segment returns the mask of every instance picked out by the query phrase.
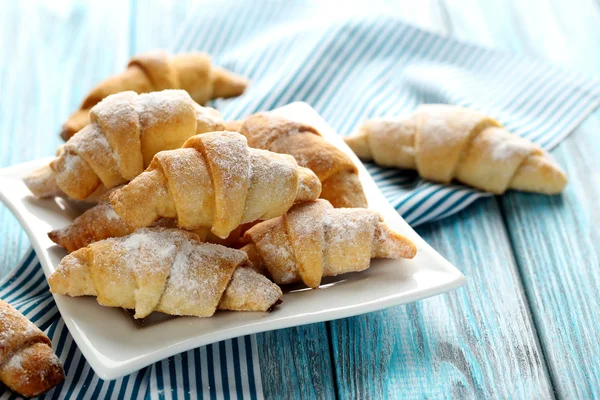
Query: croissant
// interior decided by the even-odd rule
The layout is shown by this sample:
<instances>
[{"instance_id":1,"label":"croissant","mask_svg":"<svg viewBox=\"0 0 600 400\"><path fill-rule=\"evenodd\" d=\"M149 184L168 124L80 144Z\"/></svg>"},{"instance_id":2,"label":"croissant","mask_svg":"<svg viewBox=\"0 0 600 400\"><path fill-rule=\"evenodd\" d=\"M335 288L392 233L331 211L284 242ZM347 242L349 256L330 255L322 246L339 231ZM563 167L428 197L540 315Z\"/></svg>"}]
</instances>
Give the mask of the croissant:
<instances>
[{"instance_id":1,"label":"croissant","mask_svg":"<svg viewBox=\"0 0 600 400\"><path fill-rule=\"evenodd\" d=\"M195 103L184 90L167 90L139 95L131 91L111 95L92 108L90 114L91 124L87 126L60 148L57 157L50 164L53 173L46 175L48 180L54 179L57 187L69 197L80 200L85 199L101 187L109 189L129 181L141 173L158 151L179 148L188 138L196 134L223 129L223 121L218 111L210 108L204 108ZM48 196L48 189L39 178L41 171L34 171L35 178L26 178L25 182L33 193L41 197ZM51 196L56 190L51 190Z\"/></svg>"},{"instance_id":2,"label":"croissant","mask_svg":"<svg viewBox=\"0 0 600 400\"><path fill-rule=\"evenodd\" d=\"M50 339L28 319L7 303L0 299L0 381L14 391L28 397L36 396L54 387L64 380L64 373L61 362L52 350Z\"/></svg>"},{"instance_id":3,"label":"croissant","mask_svg":"<svg viewBox=\"0 0 600 400\"><path fill-rule=\"evenodd\" d=\"M297 161L299 165L310 169L315 173L322 183L322 191L320 197L328 200L336 207L367 207L367 201L358 176L358 169L347 155L336 147L325 140L315 128L270 113L264 112L250 116L244 121L225 121L225 129L238 131L248 139L249 146L270 151L292 155Z\"/></svg>"},{"instance_id":4,"label":"croissant","mask_svg":"<svg viewBox=\"0 0 600 400\"><path fill-rule=\"evenodd\" d=\"M206 317L212 316L217 309L239 311L267 311L277 303L282 295L280 288L263 276L248 268L249 262L244 252L218 245L199 242L197 235L182 230L161 228L145 228L125 237L102 240L72 253L64 258L49 279L50 292L70 296L96 296L99 304L112 307L118 307L135 310L135 318L143 318L155 311L176 315L184 315Z\"/></svg>"},{"instance_id":5,"label":"croissant","mask_svg":"<svg viewBox=\"0 0 600 400\"><path fill-rule=\"evenodd\" d=\"M249 243L241 249L247 252L249 258L258 270L265 269L277 284L286 284L300 281L312 288L319 287L322 277L364 270L370 267L370 258L413 258L416 254L416 248L410 240L389 229L376 211L359 208L335 208L328 202L323 199L296 205L282 216L257 224L244 234L243 241Z\"/></svg>"},{"instance_id":6,"label":"croissant","mask_svg":"<svg viewBox=\"0 0 600 400\"><path fill-rule=\"evenodd\" d=\"M293 157L248 147L246 138L238 133L230 132L213 132L194 136L189 139L182 148L158 153L147 170L122 188L111 194L110 200L116 214L135 227L149 226L159 218L177 218L179 227L189 230L205 227L210 229L218 237L225 238L241 224L275 217L283 214L296 202L318 199L321 188L319 180L311 170L298 166Z\"/></svg>"},{"instance_id":7,"label":"croissant","mask_svg":"<svg viewBox=\"0 0 600 400\"><path fill-rule=\"evenodd\" d=\"M72 252L95 242L112 237L120 237L128 235L134 232L135 228L128 224L117 215L112 208L109 203L101 203L85 211L73 221L73 223L61 229L54 230L48 233L49 238L54 242L68 251Z\"/></svg>"},{"instance_id":8,"label":"croissant","mask_svg":"<svg viewBox=\"0 0 600 400\"><path fill-rule=\"evenodd\" d=\"M417 170L422 177L437 182L448 183L453 179L483 190L502 195L507 189L553 194L561 192L567 182L566 175L547 153L530 141L510 133L498 122L473 110L454 106L453 105L421 105L410 117L403 119L374 119L363 124L357 132L346 138L346 142L361 159L367 161L373 160L380 165Z\"/></svg>"},{"instance_id":9,"label":"croissant","mask_svg":"<svg viewBox=\"0 0 600 400\"><path fill-rule=\"evenodd\" d=\"M129 224L117 215L111 205L107 202L103 202L87 210L79 216L69 225L63 228L51 231L47 234L52 241L65 249L70 253L95 242L113 237L120 237L128 235L135 231L135 227ZM241 236L252 224L246 224L240 226L230 233L228 237L224 239L219 238L210 232L205 228L199 228L192 231L198 236L201 241L219 244L229 247L238 247L238 243ZM175 220L163 218L157 221L152 225L155 226L169 228L176 228L177 224Z\"/></svg>"},{"instance_id":10,"label":"croissant","mask_svg":"<svg viewBox=\"0 0 600 400\"><path fill-rule=\"evenodd\" d=\"M125 91L133 91L140 94L167 89L182 89L188 92L193 100L202 105L212 99L233 97L243 94L248 84L248 79L216 66L212 65L209 55L199 52L170 55L164 51L154 51L137 55L130 61L126 70L122 73L111 77L97 85L86 97L78 110L72 114L64 124L60 136L66 141L89 123L89 111L94 106L109 95Z\"/></svg>"}]
</instances>

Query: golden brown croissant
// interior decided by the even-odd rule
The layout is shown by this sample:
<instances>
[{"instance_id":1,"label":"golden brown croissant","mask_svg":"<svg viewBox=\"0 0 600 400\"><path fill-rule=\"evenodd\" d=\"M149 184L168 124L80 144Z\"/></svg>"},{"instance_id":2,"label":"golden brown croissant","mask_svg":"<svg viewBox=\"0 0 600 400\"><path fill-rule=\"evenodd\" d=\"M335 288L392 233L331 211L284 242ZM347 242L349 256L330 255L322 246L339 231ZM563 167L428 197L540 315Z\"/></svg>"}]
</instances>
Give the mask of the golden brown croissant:
<instances>
[{"instance_id":1,"label":"golden brown croissant","mask_svg":"<svg viewBox=\"0 0 600 400\"><path fill-rule=\"evenodd\" d=\"M49 238L54 242L68 251L72 252L95 242L112 237L120 237L128 235L134 232L135 228L128 224L117 215L112 208L109 203L101 203L86 211L74 220L73 223L61 229L54 230L48 233Z\"/></svg>"},{"instance_id":2,"label":"golden brown croissant","mask_svg":"<svg viewBox=\"0 0 600 400\"><path fill-rule=\"evenodd\" d=\"M298 166L293 157L248 147L246 137L234 132L213 132L194 136L185 143L183 148L158 153L147 170L122 188L111 194L111 203L116 213L133 226L139 227L148 226L160 218L177 218L179 227L190 230L203 227L210 228L215 235L224 238L240 225L257 220L269 219L283 214L296 202L318 199L321 188L319 180L311 170Z\"/></svg>"},{"instance_id":3,"label":"golden brown croissant","mask_svg":"<svg viewBox=\"0 0 600 400\"><path fill-rule=\"evenodd\" d=\"M67 250L70 253L95 242L113 237L120 237L128 235L134 232L135 228L126 222L116 214L111 205L107 202L103 202L87 210L79 216L69 225L63 228L51 231L48 234L49 238L55 243ZM213 234L206 228L199 228L192 231L197 234L200 240L235 248L239 247L239 240L241 236L252 224L246 224L240 226L230 233L228 237L224 239L219 238ZM157 221L153 226L169 228L176 228L177 224L176 220L163 218Z\"/></svg>"},{"instance_id":4,"label":"golden brown croissant","mask_svg":"<svg viewBox=\"0 0 600 400\"><path fill-rule=\"evenodd\" d=\"M358 176L358 171L352 160L343 152L325 140L315 128L269 113L263 112L248 117L243 123L238 121L229 121L225 123L226 129L237 130L248 139L249 146L279 153L290 154L296 159L299 165L310 169L315 173L322 183L322 191L320 197L326 199L336 207L367 207L367 201Z\"/></svg>"},{"instance_id":5,"label":"golden brown croissant","mask_svg":"<svg viewBox=\"0 0 600 400\"><path fill-rule=\"evenodd\" d=\"M78 110L64 123L61 134L62 139L67 140L89 123L89 112L91 108L109 95L125 91L133 91L140 94L168 89L182 89L188 92L194 101L202 105L212 99L234 97L242 94L248 85L247 79L217 66L212 65L210 57L206 54L197 52L171 55L164 51L154 51L137 55L130 61L126 70L122 73L111 77L97 85L87 96Z\"/></svg>"},{"instance_id":6,"label":"golden brown croissant","mask_svg":"<svg viewBox=\"0 0 600 400\"><path fill-rule=\"evenodd\" d=\"M413 258L416 254L416 248L410 240L389 229L376 211L359 208L335 208L328 202L323 199L296 205L281 217L276 218L257 224L246 232L243 239L248 244L242 248L259 271L263 267L277 284L286 284L300 281L312 288L319 287L322 277L363 270L369 268L371 258Z\"/></svg>"},{"instance_id":7,"label":"golden brown croissant","mask_svg":"<svg viewBox=\"0 0 600 400\"><path fill-rule=\"evenodd\" d=\"M421 105L410 117L402 119L383 118L370 120L364 123L357 132L344 140L363 161L373 160L380 165L417 170L422 177L437 182L448 183L453 179L492 193L501 194L508 189L512 189L549 194L555 194L562 191L567 182L565 174L547 153L531 142L508 132L496 121L476 111L454 106L452 105Z\"/></svg>"},{"instance_id":8,"label":"golden brown croissant","mask_svg":"<svg viewBox=\"0 0 600 400\"><path fill-rule=\"evenodd\" d=\"M204 108L195 103L184 90L166 90L164 91L138 95L130 91L109 96L93 108L90 113L91 124L87 126L60 148L56 159L49 164L53 173L46 179L54 179L56 185L69 197L80 200L85 199L101 187L112 188L129 181L141 173L158 151L178 148L190 137L199 133L221 130L224 124L219 112L211 108ZM49 195L43 191L48 189L39 178L41 171L34 171L35 179L26 178L25 182L33 193L41 197Z\"/></svg>"},{"instance_id":9,"label":"golden brown croissant","mask_svg":"<svg viewBox=\"0 0 600 400\"><path fill-rule=\"evenodd\" d=\"M49 338L28 319L7 303L0 299L0 381L14 391L28 397L36 396L52 388L64 380L64 373L61 362L53 352Z\"/></svg>"},{"instance_id":10,"label":"golden brown croissant","mask_svg":"<svg viewBox=\"0 0 600 400\"><path fill-rule=\"evenodd\" d=\"M253 311L267 311L277 303L282 295L279 287L250 268L246 253L215 244L201 243L195 234L177 229L155 228L145 228L125 237L102 240L72 253L62 260L57 269L49 278L50 290L54 293L72 296L96 296L99 304L112 307L118 307L135 310L135 318L143 318L155 311L176 315L185 315L205 317L212 316L216 310Z\"/></svg>"}]
</instances>

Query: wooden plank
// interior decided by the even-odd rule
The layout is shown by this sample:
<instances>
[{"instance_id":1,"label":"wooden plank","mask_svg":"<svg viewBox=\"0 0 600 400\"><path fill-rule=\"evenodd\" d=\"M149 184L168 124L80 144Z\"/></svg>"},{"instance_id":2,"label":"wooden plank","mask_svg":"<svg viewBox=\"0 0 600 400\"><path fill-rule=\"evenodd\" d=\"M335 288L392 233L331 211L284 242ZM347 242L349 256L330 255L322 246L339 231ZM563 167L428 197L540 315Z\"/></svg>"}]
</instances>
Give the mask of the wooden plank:
<instances>
[{"instance_id":1,"label":"wooden plank","mask_svg":"<svg viewBox=\"0 0 600 400\"><path fill-rule=\"evenodd\" d=\"M558 147L553 154L566 170L571 182L562 196L550 197L513 193L502 198L501 203L532 310L557 393L562 397L591 398L600 394L600 327L596 313L600 308L600 240L598 204L600 200L600 190L597 184L600 177L600 138L598 134L600 127L600 113L597 112ZM592 1L580 0L566 4L538 1L533 3L513 2L512 12L524 27L522 39L536 49L534 54L597 77L600 71L600 51L595 40L600 34L598 23L600 4Z\"/></svg>"},{"instance_id":2,"label":"wooden plank","mask_svg":"<svg viewBox=\"0 0 600 400\"><path fill-rule=\"evenodd\" d=\"M76 2L0 2L0 57L4 61L0 65L0 167L52 155L61 142L58 132L63 121L79 104L88 90L98 81L123 68L128 57L128 41L121 38L129 36L129 3L114 0L109 2L94 2L87 4ZM30 244L29 240L14 217L5 207L0 205L0 277L15 266Z\"/></svg>"},{"instance_id":3,"label":"wooden plank","mask_svg":"<svg viewBox=\"0 0 600 400\"><path fill-rule=\"evenodd\" d=\"M266 399L330 399L335 397L335 378L331 361L331 349L328 339L328 335L325 323L313 324L268 332L256 335L257 339L263 388Z\"/></svg>"},{"instance_id":4,"label":"wooden plank","mask_svg":"<svg viewBox=\"0 0 600 400\"><path fill-rule=\"evenodd\" d=\"M510 193L503 198L501 203L511 234L511 238L533 313L557 392L563 397L591 398L600 392L600 329L597 313L600 308L600 240L598 203L600 199L600 190L597 184L600 177L600 140L598 133L600 126L600 113L597 113L552 153L566 170L571 180L564 194L559 197Z\"/></svg>"},{"instance_id":5,"label":"wooden plank","mask_svg":"<svg viewBox=\"0 0 600 400\"><path fill-rule=\"evenodd\" d=\"M457 291L408 305L330 323L334 354L334 362L338 393L341 398L512 398L552 398L552 388L534 330L516 266L496 199L488 198L479 201L458 215L420 228L419 232L429 243L463 271L468 278L467 286ZM446 32L454 29L450 15L443 10L431 12L436 16L442 16L441 20L433 20L432 24ZM492 35L484 32L482 36L491 42Z\"/></svg>"},{"instance_id":6,"label":"wooden plank","mask_svg":"<svg viewBox=\"0 0 600 400\"><path fill-rule=\"evenodd\" d=\"M260 359L260 364L263 390L266 398L331 398L335 397L333 376L327 330L324 323L274 331L256 335L258 355ZM194 31L198 26L193 22L198 11L193 1L171 3L160 1L144 2L144 6L139 5L135 7L133 46L136 53L158 48L177 50L182 44L194 39ZM148 29L148 26L160 26L162 29Z\"/></svg>"},{"instance_id":7,"label":"wooden plank","mask_svg":"<svg viewBox=\"0 0 600 400\"><path fill-rule=\"evenodd\" d=\"M428 224L417 231L451 262L458 266L468 279L467 287L451 293L404 306L331 323L338 390L342 398L380 398L386 396L401 398L546 398L552 397L552 390L537 342L509 243L495 198L482 200L457 215L436 223Z\"/></svg>"},{"instance_id":8,"label":"wooden plank","mask_svg":"<svg viewBox=\"0 0 600 400\"><path fill-rule=\"evenodd\" d=\"M600 287L600 234L598 228L600 217L596 205L600 197L597 181L600 176L600 162L597 157L600 152L600 112L590 118L553 152L559 163L564 166L570 178L570 184L562 196L550 197L520 193L510 193L500 199L501 207L510 231L510 236L536 326L557 394L563 397L592 398L600 392L600 328L595 313L600 307L600 300L596 294ZM481 12L483 23L499 34L495 38L513 51L545 58L553 62L596 76L600 70L600 53L594 40L600 33L597 22L600 15L600 4L590 0L580 0L570 3L538 1L528 2L512 1L512 7L486 3ZM479 37L473 24L463 18L460 22L463 37ZM454 15L462 15L463 10L453 7ZM502 24L497 21L513 21L513 24Z\"/></svg>"}]
</instances>

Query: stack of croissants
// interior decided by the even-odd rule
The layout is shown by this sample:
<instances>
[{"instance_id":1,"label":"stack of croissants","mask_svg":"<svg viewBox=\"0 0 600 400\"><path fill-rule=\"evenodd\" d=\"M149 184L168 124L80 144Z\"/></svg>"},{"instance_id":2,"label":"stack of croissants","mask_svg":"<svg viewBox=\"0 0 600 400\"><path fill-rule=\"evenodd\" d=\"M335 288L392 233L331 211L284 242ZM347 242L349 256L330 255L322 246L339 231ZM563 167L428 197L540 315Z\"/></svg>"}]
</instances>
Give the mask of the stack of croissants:
<instances>
[{"instance_id":1,"label":"stack of croissants","mask_svg":"<svg viewBox=\"0 0 600 400\"><path fill-rule=\"evenodd\" d=\"M279 285L298 283L317 289L324 277L368 269L371 258L413 258L418 250L412 242L389 228L378 213L369 209L355 163L348 155L324 139L315 128L262 111L239 121L224 121L217 109L202 106L212 99L241 96L249 82L244 78L212 64L208 56L201 53L174 55L156 51L132 58L126 71L99 84L64 125L61 135L66 141L52 162L23 179L33 194L41 198L56 196L95 204L65 228L49 232L50 239L69 252L48 280L52 293L70 296L95 296L100 305L134 310L134 318L143 318L156 311L173 315L210 317L218 310L268 312L281 303L282 291ZM562 191L567 179L559 167L540 147L505 130L498 122L476 111L448 105L423 105L407 118L369 120L345 141L361 159L390 167L416 169L423 178L445 183L455 180L498 194L514 189L552 194ZM0 380L19 393L30 397L46 391L64 379L60 362L52 352L48 337L7 303L0 302Z\"/></svg>"}]
</instances>

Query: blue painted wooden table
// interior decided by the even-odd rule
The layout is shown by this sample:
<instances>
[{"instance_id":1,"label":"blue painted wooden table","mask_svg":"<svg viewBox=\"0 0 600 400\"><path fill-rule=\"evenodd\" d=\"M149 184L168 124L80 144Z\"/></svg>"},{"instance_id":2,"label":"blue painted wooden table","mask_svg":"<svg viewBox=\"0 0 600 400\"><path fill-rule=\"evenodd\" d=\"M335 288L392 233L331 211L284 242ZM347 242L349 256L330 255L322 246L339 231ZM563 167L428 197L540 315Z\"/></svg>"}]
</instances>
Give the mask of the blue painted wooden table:
<instances>
[{"instance_id":1,"label":"blue painted wooden table","mask_svg":"<svg viewBox=\"0 0 600 400\"><path fill-rule=\"evenodd\" d=\"M600 396L600 325L596 315L600 309L600 213L596 204L600 199L600 113L594 114L552 153L571 177L563 197L548 197L517 193L480 200L458 215L419 228L419 233L470 278L466 288L420 302L352 318L260 334L258 340L264 391L267 397L376 398L386 396L408 398L540 398L563 397L591 398ZM102 2L0 2L0 167L52 154L59 143L58 127L94 83L122 69L133 53L168 45L190 6L189 2L147 2L133 0ZM542 58L597 77L600 72L600 4L593 0L562 1L480 0L414 2L402 0L406 20L421 27L484 45ZM9 210L0 206L0 277L14 267L30 243ZM147 29L160 21L161 29Z\"/></svg>"}]
</instances>

